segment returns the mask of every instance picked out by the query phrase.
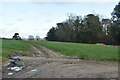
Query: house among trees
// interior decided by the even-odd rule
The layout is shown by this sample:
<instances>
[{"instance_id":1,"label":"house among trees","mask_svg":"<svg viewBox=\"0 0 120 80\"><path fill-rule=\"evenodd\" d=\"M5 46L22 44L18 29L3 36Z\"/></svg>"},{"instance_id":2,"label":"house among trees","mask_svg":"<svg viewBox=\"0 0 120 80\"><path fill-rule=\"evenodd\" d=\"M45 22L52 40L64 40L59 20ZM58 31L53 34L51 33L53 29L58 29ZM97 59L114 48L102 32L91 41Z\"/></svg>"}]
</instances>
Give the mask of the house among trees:
<instances>
[{"instance_id":1,"label":"house among trees","mask_svg":"<svg viewBox=\"0 0 120 80\"><path fill-rule=\"evenodd\" d=\"M36 36L36 40L39 41L40 39L40 37L38 36Z\"/></svg>"},{"instance_id":2,"label":"house among trees","mask_svg":"<svg viewBox=\"0 0 120 80\"><path fill-rule=\"evenodd\" d=\"M28 40L34 40L34 36L33 35L29 35L28 38Z\"/></svg>"}]
</instances>

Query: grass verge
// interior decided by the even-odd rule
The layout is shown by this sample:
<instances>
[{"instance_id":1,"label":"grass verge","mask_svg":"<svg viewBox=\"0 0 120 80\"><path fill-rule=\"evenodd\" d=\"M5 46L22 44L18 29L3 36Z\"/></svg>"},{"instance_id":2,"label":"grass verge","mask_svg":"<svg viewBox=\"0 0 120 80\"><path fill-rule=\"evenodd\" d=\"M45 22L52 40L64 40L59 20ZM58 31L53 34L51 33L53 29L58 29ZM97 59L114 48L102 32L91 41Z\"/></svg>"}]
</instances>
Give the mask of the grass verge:
<instances>
[{"instance_id":1,"label":"grass verge","mask_svg":"<svg viewBox=\"0 0 120 80\"><path fill-rule=\"evenodd\" d=\"M60 42L52 42L46 41L48 42L42 41L37 42L35 41L29 41L36 44L40 44L41 45L49 48L59 52L68 56L79 56L81 58L86 58L86 59L90 58L94 59L109 60L119 60L118 55L118 47L111 46L105 45L101 45L89 44L75 43Z\"/></svg>"},{"instance_id":2,"label":"grass verge","mask_svg":"<svg viewBox=\"0 0 120 80\"><path fill-rule=\"evenodd\" d=\"M20 40L2 40L2 62L5 62L8 58L6 57L12 56L16 54L25 55L27 55L27 53L22 53L22 52L27 51L29 51L31 49L29 45L24 41ZM20 51L21 51L21 52L20 52Z\"/></svg>"}]
</instances>

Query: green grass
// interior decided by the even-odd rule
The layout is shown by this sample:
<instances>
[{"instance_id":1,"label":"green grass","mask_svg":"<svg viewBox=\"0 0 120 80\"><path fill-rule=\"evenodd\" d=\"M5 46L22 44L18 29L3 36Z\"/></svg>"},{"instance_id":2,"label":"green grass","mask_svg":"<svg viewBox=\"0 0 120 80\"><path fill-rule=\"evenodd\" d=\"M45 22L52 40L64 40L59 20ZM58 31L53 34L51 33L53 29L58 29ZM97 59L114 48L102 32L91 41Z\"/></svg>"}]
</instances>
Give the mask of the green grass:
<instances>
[{"instance_id":1,"label":"green grass","mask_svg":"<svg viewBox=\"0 0 120 80\"><path fill-rule=\"evenodd\" d=\"M27 53L21 53L18 51L29 51L31 49L29 45L27 45L29 44L24 41L18 40L2 40L2 60L3 62L6 61L8 56L11 56L17 54L15 53L22 55L27 55Z\"/></svg>"},{"instance_id":2,"label":"green grass","mask_svg":"<svg viewBox=\"0 0 120 80\"><path fill-rule=\"evenodd\" d=\"M34 46L38 45L42 45L49 48L59 52L68 56L78 56L82 58L90 59L94 59L109 60L118 60L118 47L110 46L102 45L88 44L74 43L60 42L56 42L42 41L36 42L38 41L28 41L12 40L2 40L2 56L3 61L6 61L7 57L10 56L14 55L14 54L18 53L24 56L25 56L29 53L25 52L31 50L30 45L34 45ZM18 52L21 51L22 51L22 53Z\"/></svg>"},{"instance_id":3,"label":"green grass","mask_svg":"<svg viewBox=\"0 0 120 80\"><path fill-rule=\"evenodd\" d=\"M74 43L59 42L43 42L45 41L38 42L32 41L33 43L42 45L49 48L59 52L68 56L78 56L82 58L88 58L106 60L118 60L118 47L103 45L88 44Z\"/></svg>"},{"instance_id":4,"label":"green grass","mask_svg":"<svg viewBox=\"0 0 120 80\"><path fill-rule=\"evenodd\" d=\"M24 42L26 41L16 40L2 40L2 48L12 49L17 50L21 50L26 51L30 49L29 45L26 43Z\"/></svg>"},{"instance_id":5,"label":"green grass","mask_svg":"<svg viewBox=\"0 0 120 80\"><path fill-rule=\"evenodd\" d=\"M20 54L23 56L27 56L28 54L29 53L24 53L26 52Z\"/></svg>"}]
</instances>

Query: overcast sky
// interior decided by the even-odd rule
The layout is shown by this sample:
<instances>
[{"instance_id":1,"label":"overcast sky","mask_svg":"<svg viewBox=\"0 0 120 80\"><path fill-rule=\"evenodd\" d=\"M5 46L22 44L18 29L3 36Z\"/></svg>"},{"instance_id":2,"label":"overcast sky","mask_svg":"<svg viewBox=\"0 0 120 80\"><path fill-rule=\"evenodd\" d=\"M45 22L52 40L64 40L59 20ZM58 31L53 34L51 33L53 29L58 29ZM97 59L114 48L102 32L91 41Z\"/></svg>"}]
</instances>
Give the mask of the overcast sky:
<instances>
[{"instance_id":1,"label":"overcast sky","mask_svg":"<svg viewBox=\"0 0 120 80\"><path fill-rule=\"evenodd\" d=\"M27 35L39 36L42 38L44 38L51 27L54 26L55 28L56 24L56 23L61 22L67 19L68 18L67 15L69 13L74 13L74 14L83 16L88 14L90 13L94 13L102 15L106 18L111 18L111 13L113 10L116 4L118 4L118 2L5 2L1 2L0 5L0 37L6 37L11 38L14 34L15 32L19 33L22 38L26 38L29 36Z\"/></svg>"}]
</instances>

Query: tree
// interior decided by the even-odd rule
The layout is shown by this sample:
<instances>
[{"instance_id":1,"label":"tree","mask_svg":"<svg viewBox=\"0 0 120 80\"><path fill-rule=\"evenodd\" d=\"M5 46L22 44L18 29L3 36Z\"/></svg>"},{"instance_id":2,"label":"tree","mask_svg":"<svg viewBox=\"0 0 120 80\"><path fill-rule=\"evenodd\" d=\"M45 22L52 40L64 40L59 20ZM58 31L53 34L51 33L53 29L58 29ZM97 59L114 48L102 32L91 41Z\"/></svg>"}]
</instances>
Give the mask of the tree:
<instances>
[{"instance_id":1,"label":"tree","mask_svg":"<svg viewBox=\"0 0 120 80\"><path fill-rule=\"evenodd\" d=\"M14 40L22 40L20 36L19 37L19 33L15 33L13 37Z\"/></svg>"},{"instance_id":2,"label":"tree","mask_svg":"<svg viewBox=\"0 0 120 80\"><path fill-rule=\"evenodd\" d=\"M100 42L100 38L99 35L100 35L102 31L102 27L100 21L99 22L99 17L94 15L95 14L89 14L86 16L85 17L83 21L84 28L85 34L84 32L85 36L84 34L85 38L85 42L86 41L89 43L95 43Z\"/></svg>"},{"instance_id":3,"label":"tree","mask_svg":"<svg viewBox=\"0 0 120 80\"><path fill-rule=\"evenodd\" d=\"M76 16L71 14L67 17L69 18L65 21L60 23L57 23L57 26L55 34L57 37L59 41L73 42L79 42L79 29L81 20L82 20L80 16Z\"/></svg>"},{"instance_id":4,"label":"tree","mask_svg":"<svg viewBox=\"0 0 120 80\"><path fill-rule=\"evenodd\" d=\"M55 34L56 28L52 27L48 32L47 35L46 40L53 41L55 41L57 39Z\"/></svg>"},{"instance_id":5,"label":"tree","mask_svg":"<svg viewBox=\"0 0 120 80\"><path fill-rule=\"evenodd\" d=\"M58 22L56 28L51 28L47 34L47 35L46 39L49 40L63 41L68 42L82 42L89 43L93 43L100 42L98 41L100 37L99 36L102 30L101 24L99 20L99 17L92 14L88 14L83 20L81 16L78 16L71 14L68 17L68 19L66 21L59 23Z\"/></svg>"},{"instance_id":6,"label":"tree","mask_svg":"<svg viewBox=\"0 0 120 80\"><path fill-rule=\"evenodd\" d=\"M111 26L110 31L112 38L113 43L116 44L120 45L120 3L119 1L118 5L116 5L111 15L112 15L112 20L113 22Z\"/></svg>"},{"instance_id":7,"label":"tree","mask_svg":"<svg viewBox=\"0 0 120 80\"><path fill-rule=\"evenodd\" d=\"M68 19L62 22L59 23L58 22L56 27L52 27L47 34L47 35L46 39L52 41L73 42L90 43L101 43L110 44L118 42L120 38L118 38L119 36L120 27L119 23L120 23L119 19L120 17L118 15L116 16L117 18L112 21L109 19L103 19L99 18L99 16L98 15L90 14L89 14L82 18L81 16L78 16L70 14L68 17ZM116 11L115 10L119 10L115 8L115 9L114 12L118 12ZM115 13L113 17L117 14Z\"/></svg>"},{"instance_id":8,"label":"tree","mask_svg":"<svg viewBox=\"0 0 120 80\"><path fill-rule=\"evenodd\" d=\"M112 13L111 12L112 18L112 20L115 21L120 21L120 2L118 2L118 5L116 5Z\"/></svg>"}]
</instances>

